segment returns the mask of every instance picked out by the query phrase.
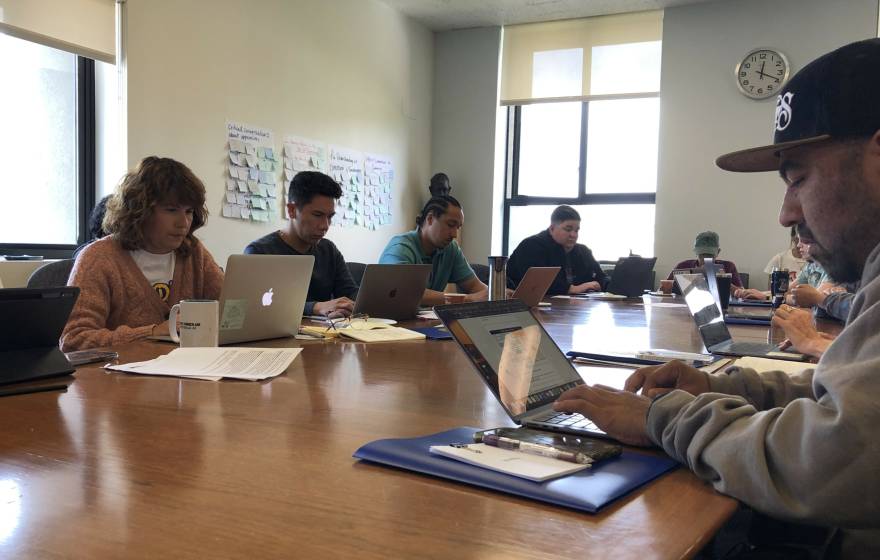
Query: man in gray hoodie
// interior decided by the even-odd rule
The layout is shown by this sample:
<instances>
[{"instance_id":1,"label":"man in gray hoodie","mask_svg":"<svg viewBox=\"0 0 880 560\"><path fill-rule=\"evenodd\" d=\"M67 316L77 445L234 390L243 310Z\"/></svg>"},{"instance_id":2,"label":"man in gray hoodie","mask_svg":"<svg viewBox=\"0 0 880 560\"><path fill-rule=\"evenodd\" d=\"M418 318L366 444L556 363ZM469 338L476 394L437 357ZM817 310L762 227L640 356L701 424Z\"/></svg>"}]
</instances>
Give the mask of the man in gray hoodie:
<instances>
[{"instance_id":1,"label":"man in gray hoodie","mask_svg":"<svg viewBox=\"0 0 880 560\"><path fill-rule=\"evenodd\" d=\"M780 216L782 226L796 226L801 237L813 245L811 253L833 277L843 282L862 281L845 327L815 368L795 375L733 367L712 376L678 362L636 371L627 381L624 392L583 386L562 394L555 409L582 413L618 440L634 445L659 446L721 492L737 498L754 509L777 518L839 529L829 552L831 556L880 558L880 289L880 38L850 44L809 63L784 86L777 101L774 144L723 155L715 163L727 171L779 171L786 189Z\"/></svg>"}]
</instances>

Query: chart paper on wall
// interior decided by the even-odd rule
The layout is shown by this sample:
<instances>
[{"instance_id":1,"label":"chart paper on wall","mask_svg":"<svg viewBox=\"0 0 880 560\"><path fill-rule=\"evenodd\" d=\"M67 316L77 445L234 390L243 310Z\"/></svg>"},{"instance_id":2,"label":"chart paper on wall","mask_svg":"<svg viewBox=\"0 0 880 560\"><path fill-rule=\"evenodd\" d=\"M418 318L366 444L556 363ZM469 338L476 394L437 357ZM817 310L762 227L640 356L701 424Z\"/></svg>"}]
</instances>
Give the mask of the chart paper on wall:
<instances>
[{"instance_id":1,"label":"chart paper on wall","mask_svg":"<svg viewBox=\"0 0 880 560\"><path fill-rule=\"evenodd\" d=\"M277 177L280 166L281 156L276 152L273 133L271 130L230 121L226 122L228 154L227 169L225 180L226 190L222 204L222 217L258 222L268 222L278 218L277 212L279 207L277 197L279 191Z\"/></svg>"},{"instance_id":2,"label":"chart paper on wall","mask_svg":"<svg viewBox=\"0 0 880 560\"><path fill-rule=\"evenodd\" d=\"M330 146L330 164L329 173L331 177L339 183L342 188L342 196L337 203L337 214L340 218L336 220L335 224L342 227L349 227L353 225L365 225L366 219L363 203L365 199L364 184L364 154L359 151L338 146Z\"/></svg>"}]
</instances>

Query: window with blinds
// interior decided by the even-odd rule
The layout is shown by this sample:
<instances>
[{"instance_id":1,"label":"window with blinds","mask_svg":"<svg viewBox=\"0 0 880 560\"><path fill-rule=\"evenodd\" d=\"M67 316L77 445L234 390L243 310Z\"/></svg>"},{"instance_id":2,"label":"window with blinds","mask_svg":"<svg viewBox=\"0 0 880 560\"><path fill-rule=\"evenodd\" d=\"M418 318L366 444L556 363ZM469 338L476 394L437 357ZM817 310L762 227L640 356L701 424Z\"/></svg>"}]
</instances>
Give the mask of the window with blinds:
<instances>
[{"instance_id":1,"label":"window with blinds","mask_svg":"<svg viewBox=\"0 0 880 560\"><path fill-rule=\"evenodd\" d=\"M502 59L501 104L508 106L508 141L503 245L506 255L513 251L521 240L546 228L553 209L562 203L576 207L582 218L580 239L602 260L613 260L629 254L654 255L654 208L657 180L662 12L641 13L505 27Z\"/></svg>"},{"instance_id":2,"label":"window with blinds","mask_svg":"<svg viewBox=\"0 0 880 560\"><path fill-rule=\"evenodd\" d=\"M5 180L0 183L0 196L8 203L0 206L0 254L34 254L49 257L69 257L75 247L88 240L87 219L98 198L118 179L124 167L119 150L117 76L115 62L116 5L114 0L1 0L0 5L0 70L5 86L0 92L0 118L6 132L0 140L0 166Z\"/></svg>"}]
</instances>

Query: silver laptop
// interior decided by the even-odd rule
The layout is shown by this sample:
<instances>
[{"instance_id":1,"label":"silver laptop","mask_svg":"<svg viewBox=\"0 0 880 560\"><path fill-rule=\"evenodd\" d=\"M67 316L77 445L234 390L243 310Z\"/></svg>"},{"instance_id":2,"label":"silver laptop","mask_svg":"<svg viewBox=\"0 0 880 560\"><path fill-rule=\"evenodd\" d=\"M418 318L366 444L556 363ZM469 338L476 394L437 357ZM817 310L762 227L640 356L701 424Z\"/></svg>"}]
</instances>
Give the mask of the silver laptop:
<instances>
[{"instance_id":1,"label":"silver laptop","mask_svg":"<svg viewBox=\"0 0 880 560\"><path fill-rule=\"evenodd\" d=\"M370 316L398 320L405 320L415 318L433 266L426 264L368 264L365 269L354 307L354 314L366 314Z\"/></svg>"},{"instance_id":2,"label":"silver laptop","mask_svg":"<svg viewBox=\"0 0 880 560\"><path fill-rule=\"evenodd\" d=\"M680 289L706 348L710 353L731 356L753 356L796 361L806 361L807 355L780 350L777 346L760 342L734 341L725 323L719 302L710 289L706 277L702 274L675 274L675 280Z\"/></svg>"},{"instance_id":3,"label":"silver laptop","mask_svg":"<svg viewBox=\"0 0 880 560\"><path fill-rule=\"evenodd\" d=\"M562 268L561 267L530 267L523 276L512 296L512 299L518 299L524 302L529 307L534 307L539 304L561 269Z\"/></svg>"},{"instance_id":4,"label":"silver laptop","mask_svg":"<svg viewBox=\"0 0 880 560\"><path fill-rule=\"evenodd\" d=\"M281 337L294 336L299 328L311 278L315 258L310 255L297 256L287 255L231 255L227 262L223 287L220 299L220 316L219 341L221 345Z\"/></svg>"},{"instance_id":5,"label":"silver laptop","mask_svg":"<svg viewBox=\"0 0 880 560\"><path fill-rule=\"evenodd\" d=\"M438 306L434 310L475 367L487 386L513 421L528 427L582 436L608 436L581 414L560 413L553 410L552 405L563 392L584 383L582 378L534 316L523 301L513 299L497 301Z\"/></svg>"}]
</instances>

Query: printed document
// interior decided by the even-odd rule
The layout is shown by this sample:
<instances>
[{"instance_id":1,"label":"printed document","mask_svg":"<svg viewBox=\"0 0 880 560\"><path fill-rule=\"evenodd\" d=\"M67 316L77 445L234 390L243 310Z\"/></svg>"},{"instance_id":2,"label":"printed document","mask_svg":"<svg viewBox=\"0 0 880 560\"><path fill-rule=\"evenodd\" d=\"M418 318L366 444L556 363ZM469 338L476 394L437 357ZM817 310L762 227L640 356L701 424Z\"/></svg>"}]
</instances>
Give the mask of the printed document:
<instances>
[{"instance_id":1,"label":"printed document","mask_svg":"<svg viewBox=\"0 0 880 560\"><path fill-rule=\"evenodd\" d=\"M109 363L105 368L116 371L152 375L161 375L216 380L223 378L250 380L260 380L277 376L284 372L300 352L302 348L220 348L178 348L168 354L148 361L114 365Z\"/></svg>"}]
</instances>

